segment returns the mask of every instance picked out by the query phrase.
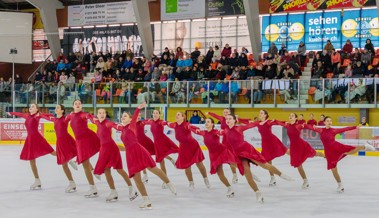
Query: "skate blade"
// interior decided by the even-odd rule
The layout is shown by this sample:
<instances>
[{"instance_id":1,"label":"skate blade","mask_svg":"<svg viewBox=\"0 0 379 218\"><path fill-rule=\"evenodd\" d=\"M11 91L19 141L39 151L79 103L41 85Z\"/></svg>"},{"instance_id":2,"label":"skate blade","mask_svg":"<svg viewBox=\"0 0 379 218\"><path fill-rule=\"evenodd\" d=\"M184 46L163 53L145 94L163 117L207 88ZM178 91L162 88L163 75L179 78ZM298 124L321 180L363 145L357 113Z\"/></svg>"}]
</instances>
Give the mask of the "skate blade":
<instances>
[{"instance_id":1,"label":"skate blade","mask_svg":"<svg viewBox=\"0 0 379 218\"><path fill-rule=\"evenodd\" d=\"M129 197L130 201L131 201L135 200L138 196L138 194L136 191L134 195L135 196Z\"/></svg>"},{"instance_id":2,"label":"skate blade","mask_svg":"<svg viewBox=\"0 0 379 218\"><path fill-rule=\"evenodd\" d=\"M76 187L75 189L67 190L66 189L65 193L72 193L76 192Z\"/></svg>"},{"instance_id":3,"label":"skate blade","mask_svg":"<svg viewBox=\"0 0 379 218\"><path fill-rule=\"evenodd\" d=\"M269 187L273 187L276 186L276 182L268 185L271 186Z\"/></svg>"},{"instance_id":4,"label":"skate blade","mask_svg":"<svg viewBox=\"0 0 379 218\"><path fill-rule=\"evenodd\" d=\"M147 184L148 182L148 180L143 181L144 184Z\"/></svg>"},{"instance_id":5,"label":"skate blade","mask_svg":"<svg viewBox=\"0 0 379 218\"><path fill-rule=\"evenodd\" d=\"M106 203L118 202L116 201L118 201L118 197L116 197L112 199L106 199Z\"/></svg>"},{"instance_id":6,"label":"skate blade","mask_svg":"<svg viewBox=\"0 0 379 218\"><path fill-rule=\"evenodd\" d=\"M263 204L264 203L264 199L262 197L262 199L258 201L258 203Z\"/></svg>"},{"instance_id":7,"label":"skate blade","mask_svg":"<svg viewBox=\"0 0 379 218\"><path fill-rule=\"evenodd\" d=\"M141 210L152 210L152 205L150 205L152 204L148 205L145 207L140 207Z\"/></svg>"},{"instance_id":8,"label":"skate blade","mask_svg":"<svg viewBox=\"0 0 379 218\"><path fill-rule=\"evenodd\" d=\"M227 198L234 198L235 194L233 193L229 195L227 195Z\"/></svg>"},{"instance_id":9,"label":"skate blade","mask_svg":"<svg viewBox=\"0 0 379 218\"><path fill-rule=\"evenodd\" d=\"M309 184L308 186L303 186L302 189L305 190L309 189L310 188Z\"/></svg>"},{"instance_id":10,"label":"skate blade","mask_svg":"<svg viewBox=\"0 0 379 218\"><path fill-rule=\"evenodd\" d=\"M98 194L96 193L94 193L90 195L85 195L86 198L93 198L98 197Z\"/></svg>"},{"instance_id":11,"label":"skate blade","mask_svg":"<svg viewBox=\"0 0 379 218\"><path fill-rule=\"evenodd\" d=\"M344 193L344 189L340 190L336 191L341 194Z\"/></svg>"},{"instance_id":12,"label":"skate blade","mask_svg":"<svg viewBox=\"0 0 379 218\"><path fill-rule=\"evenodd\" d=\"M30 190L34 190L32 191L37 190L42 190L41 186L36 186L38 187L30 187Z\"/></svg>"}]
</instances>

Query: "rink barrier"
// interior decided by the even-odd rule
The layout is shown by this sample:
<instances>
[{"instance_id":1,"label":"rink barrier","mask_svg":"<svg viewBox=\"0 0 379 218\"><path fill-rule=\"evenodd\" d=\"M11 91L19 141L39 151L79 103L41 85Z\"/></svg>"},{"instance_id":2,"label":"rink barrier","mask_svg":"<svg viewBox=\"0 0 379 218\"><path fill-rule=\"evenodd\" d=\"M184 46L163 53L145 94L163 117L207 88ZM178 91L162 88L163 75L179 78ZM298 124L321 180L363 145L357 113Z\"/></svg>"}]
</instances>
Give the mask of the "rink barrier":
<instances>
[{"instance_id":1,"label":"rink barrier","mask_svg":"<svg viewBox=\"0 0 379 218\"><path fill-rule=\"evenodd\" d=\"M356 154L359 156L379 156L379 132L379 128L375 127L362 127L362 128L345 132L337 135L336 138L341 143L354 146L361 145L368 143L372 144L376 149L378 151L372 152L367 152L363 151ZM27 135L23 119L0 119L0 145L23 145ZM56 137L53 123L41 120L39 127L39 131L46 139L50 144L54 145L56 142ZM301 134L302 138L306 141L316 150L323 151L323 147L318 133L310 130L302 130ZM245 141L253 145L259 152L261 147L261 137L256 127L245 131L244 133ZM289 139L285 128L278 126L273 126L272 129L273 134L279 138L288 148L289 146ZM120 150L124 150L122 142L120 138L121 136L121 132L114 129L112 131L114 141L120 146ZM164 132L174 143L179 144L175 138L175 134L174 130L166 126L165 125ZM208 149L204 146L203 137L192 133L193 136L201 146L202 150L206 150ZM153 138L149 126L145 126L145 133L148 137ZM96 125L89 123L88 125L90 129L96 132ZM69 126L68 132L72 135L74 134ZM204 129L204 125L197 125L200 129ZM220 126L216 124L215 129L220 128Z\"/></svg>"}]
</instances>

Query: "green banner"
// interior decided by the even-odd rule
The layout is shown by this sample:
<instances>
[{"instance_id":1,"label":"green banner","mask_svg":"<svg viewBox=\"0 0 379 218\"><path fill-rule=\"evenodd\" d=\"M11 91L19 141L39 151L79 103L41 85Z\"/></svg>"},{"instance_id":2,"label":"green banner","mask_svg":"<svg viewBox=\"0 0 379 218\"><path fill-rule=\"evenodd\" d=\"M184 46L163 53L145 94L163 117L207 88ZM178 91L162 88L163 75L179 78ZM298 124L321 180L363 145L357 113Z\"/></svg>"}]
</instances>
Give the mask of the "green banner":
<instances>
[{"instance_id":1,"label":"green banner","mask_svg":"<svg viewBox=\"0 0 379 218\"><path fill-rule=\"evenodd\" d=\"M166 0L166 13L177 13L178 11L178 0Z\"/></svg>"}]
</instances>

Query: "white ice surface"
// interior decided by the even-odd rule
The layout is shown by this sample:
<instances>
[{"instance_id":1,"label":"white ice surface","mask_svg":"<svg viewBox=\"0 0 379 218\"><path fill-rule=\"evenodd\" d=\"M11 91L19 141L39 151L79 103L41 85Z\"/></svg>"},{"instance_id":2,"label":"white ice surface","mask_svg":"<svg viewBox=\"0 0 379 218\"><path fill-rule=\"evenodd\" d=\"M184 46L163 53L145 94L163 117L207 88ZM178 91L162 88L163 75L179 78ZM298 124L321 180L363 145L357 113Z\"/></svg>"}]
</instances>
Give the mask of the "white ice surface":
<instances>
[{"instance_id":1,"label":"white ice surface","mask_svg":"<svg viewBox=\"0 0 379 218\"><path fill-rule=\"evenodd\" d=\"M326 170L326 163L324 159L320 158L309 159L304 165L310 184L311 188L307 190L301 190L302 181L297 170L289 166L289 157L283 157L274 161L274 165L287 174L293 177L295 181L287 182L277 177L277 187L268 187L269 175L265 170L253 166L252 171L263 181L258 184L265 200L265 204L258 204L255 200L255 194L249 187L245 179L239 175L239 183L234 186L236 196L231 199L225 198L226 189L218 179L216 175L209 176L212 188L207 190L198 170L193 166L195 189L192 193L188 189L188 184L183 170L174 169L170 162L166 162L169 178L176 184L178 194L175 198L169 191L160 189L162 182L155 176L149 173L149 181L147 188L150 198L153 203L153 211L141 211L138 207L142 200L140 196L132 202L129 201L126 187L119 175L115 171L113 174L119 195L119 202L106 203L105 198L110 193L104 175L101 182L95 181L99 191L100 197L88 199L83 197L88 188L83 170L80 166L79 171L72 171L79 190L75 193L69 194L63 192L68 183L61 168L55 164L55 157L48 155L37 160L43 189L39 191L30 191L29 187L34 181L28 162L19 160L20 146L0 146L0 218L21 217L52 218L71 217L89 218L100 217L155 217L174 218L215 217L219 218L228 217L236 217L240 218L249 217L274 217L278 218L289 217L327 217L336 218L359 217L363 218L372 217L379 218L379 191L378 187L379 175L379 157L347 157L340 162L339 170L346 192L342 194L335 193L337 185L332 176L331 172ZM232 176L228 166L224 166L225 173L231 181ZM208 157L206 158L206 166L209 171ZM121 152L125 163L125 153ZM96 157L91 162L95 165Z\"/></svg>"}]
</instances>

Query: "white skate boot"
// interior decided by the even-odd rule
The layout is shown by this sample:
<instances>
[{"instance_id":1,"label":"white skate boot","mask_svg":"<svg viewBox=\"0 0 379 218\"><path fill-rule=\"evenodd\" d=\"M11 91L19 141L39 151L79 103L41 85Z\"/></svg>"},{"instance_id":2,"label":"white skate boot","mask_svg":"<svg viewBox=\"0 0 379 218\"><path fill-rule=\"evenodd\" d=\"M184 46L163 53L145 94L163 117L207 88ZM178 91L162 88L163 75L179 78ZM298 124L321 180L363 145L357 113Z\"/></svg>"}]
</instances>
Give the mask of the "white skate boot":
<instances>
[{"instance_id":1,"label":"white skate boot","mask_svg":"<svg viewBox=\"0 0 379 218\"><path fill-rule=\"evenodd\" d=\"M310 187L309 184L309 183L307 179L304 179L304 181L302 185L302 189L308 189Z\"/></svg>"},{"instance_id":2,"label":"white skate boot","mask_svg":"<svg viewBox=\"0 0 379 218\"><path fill-rule=\"evenodd\" d=\"M111 191L107 198L106 197L106 202L113 202L118 200L118 194L116 190L115 189L111 189Z\"/></svg>"},{"instance_id":3,"label":"white skate boot","mask_svg":"<svg viewBox=\"0 0 379 218\"><path fill-rule=\"evenodd\" d=\"M74 181L69 181L69 184L65 190L66 193L71 193L76 192L76 185Z\"/></svg>"},{"instance_id":4,"label":"white skate boot","mask_svg":"<svg viewBox=\"0 0 379 218\"><path fill-rule=\"evenodd\" d=\"M293 181L293 179L289 176L285 174L282 173L280 176L280 178L281 178L287 181Z\"/></svg>"},{"instance_id":5,"label":"white skate boot","mask_svg":"<svg viewBox=\"0 0 379 218\"><path fill-rule=\"evenodd\" d=\"M339 193L343 193L344 192L344 188L342 184L343 183L338 183L337 192Z\"/></svg>"},{"instance_id":6,"label":"white skate boot","mask_svg":"<svg viewBox=\"0 0 379 218\"><path fill-rule=\"evenodd\" d=\"M233 190L231 186L227 187L227 192L226 196L229 198L233 198L234 196L235 195Z\"/></svg>"},{"instance_id":7,"label":"white skate boot","mask_svg":"<svg viewBox=\"0 0 379 218\"><path fill-rule=\"evenodd\" d=\"M76 162L72 160L71 160L68 162L71 167L75 170L77 171L78 169Z\"/></svg>"},{"instance_id":8,"label":"white skate boot","mask_svg":"<svg viewBox=\"0 0 379 218\"><path fill-rule=\"evenodd\" d=\"M166 183L163 183L161 187L163 188L161 189L167 189L168 188Z\"/></svg>"},{"instance_id":9,"label":"white skate boot","mask_svg":"<svg viewBox=\"0 0 379 218\"><path fill-rule=\"evenodd\" d=\"M189 183L189 189L190 191L194 191L195 188L194 183L195 182L191 181Z\"/></svg>"},{"instance_id":10,"label":"white skate boot","mask_svg":"<svg viewBox=\"0 0 379 218\"><path fill-rule=\"evenodd\" d=\"M252 174L253 179L257 182L261 182L260 178L258 177L254 174Z\"/></svg>"},{"instance_id":11,"label":"white skate boot","mask_svg":"<svg viewBox=\"0 0 379 218\"><path fill-rule=\"evenodd\" d=\"M143 199L143 203L139 205L139 208L144 210L151 209L152 209L152 203L149 198L148 196L144 196L142 197Z\"/></svg>"},{"instance_id":12,"label":"white skate boot","mask_svg":"<svg viewBox=\"0 0 379 218\"><path fill-rule=\"evenodd\" d=\"M269 186L276 186L276 181L275 176L271 176L270 183L269 181Z\"/></svg>"},{"instance_id":13,"label":"white skate boot","mask_svg":"<svg viewBox=\"0 0 379 218\"><path fill-rule=\"evenodd\" d=\"M206 178L208 177L204 178L204 182L207 188L210 189L211 187L210 183L208 178Z\"/></svg>"},{"instance_id":14,"label":"white skate boot","mask_svg":"<svg viewBox=\"0 0 379 218\"><path fill-rule=\"evenodd\" d=\"M145 184L149 183L148 182L148 178L147 174L143 174L142 178L142 182Z\"/></svg>"},{"instance_id":15,"label":"white skate boot","mask_svg":"<svg viewBox=\"0 0 379 218\"><path fill-rule=\"evenodd\" d=\"M30 190L41 190L41 182L39 178L36 178L34 183L30 186Z\"/></svg>"},{"instance_id":16,"label":"white skate boot","mask_svg":"<svg viewBox=\"0 0 379 218\"><path fill-rule=\"evenodd\" d=\"M238 182L238 177L236 173L233 174L232 182L233 184L237 184Z\"/></svg>"},{"instance_id":17,"label":"white skate boot","mask_svg":"<svg viewBox=\"0 0 379 218\"><path fill-rule=\"evenodd\" d=\"M366 142L365 146L365 150L368 151L375 151L375 147L368 142Z\"/></svg>"},{"instance_id":18,"label":"white skate boot","mask_svg":"<svg viewBox=\"0 0 379 218\"><path fill-rule=\"evenodd\" d=\"M176 196L177 194L176 188L172 182L170 182L166 184L169 190Z\"/></svg>"},{"instance_id":19,"label":"white skate boot","mask_svg":"<svg viewBox=\"0 0 379 218\"><path fill-rule=\"evenodd\" d=\"M130 201L132 201L138 197L138 193L134 190L133 186L128 186L129 192L129 197Z\"/></svg>"},{"instance_id":20,"label":"white skate boot","mask_svg":"<svg viewBox=\"0 0 379 218\"><path fill-rule=\"evenodd\" d=\"M264 201L262 193L259 191L257 191L256 194L256 201L259 203L264 203Z\"/></svg>"},{"instance_id":21,"label":"white skate boot","mask_svg":"<svg viewBox=\"0 0 379 218\"><path fill-rule=\"evenodd\" d=\"M90 188L85 195L86 198L91 198L96 197L98 196L98 192L96 186L94 185L90 185Z\"/></svg>"}]
</instances>

